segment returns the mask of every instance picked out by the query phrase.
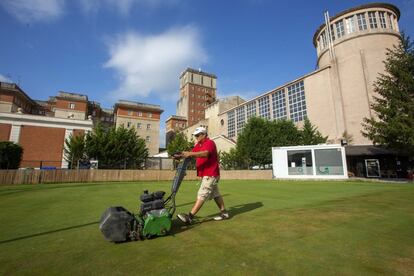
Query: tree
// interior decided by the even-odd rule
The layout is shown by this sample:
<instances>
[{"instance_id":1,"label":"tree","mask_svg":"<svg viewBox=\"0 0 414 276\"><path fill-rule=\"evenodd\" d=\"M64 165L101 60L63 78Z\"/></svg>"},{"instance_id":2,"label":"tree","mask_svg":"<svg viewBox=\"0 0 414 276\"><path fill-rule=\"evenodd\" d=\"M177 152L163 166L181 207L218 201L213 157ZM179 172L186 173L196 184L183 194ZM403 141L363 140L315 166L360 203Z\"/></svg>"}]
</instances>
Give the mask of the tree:
<instances>
[{"instance_id":1,"label":"tree","mask_svg":"<svg viewBox=\"0 0 414 276\"><path fill-rule=\"evenodd\" d=\"M23 148L19 145L9 141L3 141L1 142L0 143L0 169L15 169L19 168L23 153Z\"/></svg>"},{"instance_id":2,"label":"tree","mask_svg":"<svg viewBox=\"0 0 414 276\"><path fill-rule=\"evenodd\" d=\"M65 146L64 150L65 154L65 159L69 164L69 168L73 169L77 165L79 160L84 156L85 152L85 134L81 134L76 136L70 135L70 137L69 138L65 140Z\"/></svg>"},{"instance_id":3,"label":"tree","mask_svg":"<svg viewBox=\"0 0 414 276\"><path fill-rule=\"evenodd\" d=\"M276 120L271 122L272 136L271 147L290 146L300 145L302 142L302 138L301 133L295 125L293 121L289 120Z\"/></svg>"},{"instance_id":4,"label":"tree","mask_svg":"<svg viewBox=\"0 0 414 276\"><path fill-rule=\"evenodd\" d=\"M325 137L318 131L317 127L311 124L310 119L306 118L302 129L301 132L301 140L302 138L301 144L304 145L315 145L319 144L326 143L326 142L328 138L327 136Z\"/></svg>"},{"instance_id":5,"label":"tree","mask_svg":"<svg viewBox=\"0 0 414 276\"><path fill-rule=\"evenodd\" d=\"M95 159L99 161L99 168L140 168L143 163L148 156L148 150L145 143L145 140L137 136L136 132L134 128L128 129L122 126L117 128L113 127L105 130L102 126L98 125L94 130L86 135L85 144L85 154L91 159Z\"/></svg>"},{"instance_id":6,"label":"tree","mask_svg":"<svg viewBox=\"0 0 414 276\"><path fill-rule=\"evenodd\" d=\"M168 144L167 149L168 154L171 156L175 153L183 151L190 151L194 144L192 141L188 141L187 137L182 132L178 132L175 136L173 140Z\"/></svg>"},{"instance_id":7,"label":"tree","mask_svg":"<svg viewBox=\"0 0 414 276\"><path fill-rule=\"evenodd\" d=\"M244 156L242 156L236 145L236 147L235 148L231 148L229 152L219 152L220 163L221 167L225 170L236 169L244 169L248 168L248 160L246 160Z\"/></svg>"},{"instance_id":8,"label":"tree","mask_svg":"<svg viewBox=\"0 0 414 276\"><path fill-rule=\"evenodd\" d=\"M362 132L364 136L369 138L375 144L380 144L409 153L410 155L414 155L414 53L413 44L408 37L402 34L398 45L394 45L393 49L387 49L385 64L385 74L380 74L374 85L374 90L377 94L373 99L371 107L375 112L376 117L364 118L362 124L364 129Z\"/></svg>"},{"instance_id":9,"label":"tree","mask_svg":"<svg viewBox=\"0 0 414 276\"><path fill-rule=\"evenodd\" d=\"M263 165L271 163L271 142L270 144L272 134L270 128L269 121L259 117L251 117L244 127L243 131L239 135L237 141L237 146L239 150L240 155L244 157L250 164L255 165Z\"/></svg>"}]
</instances>

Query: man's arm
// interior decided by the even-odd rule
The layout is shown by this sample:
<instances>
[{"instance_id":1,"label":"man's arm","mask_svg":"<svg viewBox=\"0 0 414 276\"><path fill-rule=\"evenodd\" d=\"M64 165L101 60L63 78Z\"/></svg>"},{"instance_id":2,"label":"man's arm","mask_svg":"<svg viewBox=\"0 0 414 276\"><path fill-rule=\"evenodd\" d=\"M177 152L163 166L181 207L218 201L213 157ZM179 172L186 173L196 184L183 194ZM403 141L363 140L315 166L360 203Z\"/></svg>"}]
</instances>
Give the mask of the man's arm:
<instances>
[{"instance_id":1,"label":"man's arm","mask_svg":"<svg viewBox=\"0 0 414 276\"><path fill-rule=\"evenodd\" d=\"M209 151L206 150L204 151L191 152L185 151L182 152L182 156L185 158L190 157L198 158L199 157L203 158L208 157L209 153Z\"/></svg>"}]
</instances>

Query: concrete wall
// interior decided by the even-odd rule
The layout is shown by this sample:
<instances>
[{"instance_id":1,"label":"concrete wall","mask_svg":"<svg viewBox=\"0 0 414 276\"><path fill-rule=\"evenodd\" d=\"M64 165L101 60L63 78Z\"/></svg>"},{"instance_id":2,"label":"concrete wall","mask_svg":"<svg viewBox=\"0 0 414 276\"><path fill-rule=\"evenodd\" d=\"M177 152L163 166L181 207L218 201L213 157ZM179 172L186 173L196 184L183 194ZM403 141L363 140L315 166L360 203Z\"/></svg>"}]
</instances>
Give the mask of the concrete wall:
<instances>
[{"instance_id":1,"label":"concrete wall","mask_svg":"<svg viewBox=\"0 0 414 276\"><path fill-rule=\"evenodd\" d=\"M150 140L149 142L146 142L147 147L149 150L149 154L152 155L157 154L159 150L159 141L160 137L159 133L160 129L160 121L156 119L152 119L148 118L147 119L132 117L117 116L116 123L116 127L120 127L123 124L126 129L129 121L130 125L131 124L130 128L134 127L136 131L137 135L139 135L142 139L146 140L146 137L149 136ZM137 128L137 123L141 123L141 129ZM150 125L150 129L146 129L148 124Z\"/></svg>"}]
</instances>

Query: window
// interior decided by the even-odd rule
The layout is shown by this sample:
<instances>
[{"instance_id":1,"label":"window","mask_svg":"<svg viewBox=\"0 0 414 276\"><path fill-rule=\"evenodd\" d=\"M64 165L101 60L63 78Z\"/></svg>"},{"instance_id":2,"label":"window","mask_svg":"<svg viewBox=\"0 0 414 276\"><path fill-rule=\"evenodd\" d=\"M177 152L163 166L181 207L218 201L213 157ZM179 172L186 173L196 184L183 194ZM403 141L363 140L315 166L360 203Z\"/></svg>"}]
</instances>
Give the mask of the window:
<instances>
[{"instance_id":1,"label":"window","mask_svg":"<svg viewBox=\"0 0 414 276\"><path fill-rule=\"evenodd\" d=\"M339 147L335 149L315 149L314 151L315 159L316 175L343 175L344 173L341 150Z\"/></svg>"},{"instance_id":2,"label":"window","mask_svg":"<svg viewBox=\"0 0 414 276\"><path fill-rule=\"evenodd\" d=\"M321 35L322 43L322 49L326 48L327 44L327 40L325 32L324 31Z\"/></svg>"},{"instance_id":3,"label":"window","mask_svg":"<svg viewBox=\"0 0 414 276\"><path fill-rule=\"evenodd\" d=\"M350 34L354 32L355 32L355 21L353 16L351 17L349 17L345 19L346 25L346 29L348 34Z\"/></svg>"},{"instance_id":4,"label":"window","mask_svg":"<svg viewBox=\"0 0 414 276\"><path fill-rule=\"evenodd\" d=\"M69 103L69 108L71 109L75 109L75 103Z\"/></svg>"},{"instance_id":5,"label":"window","mask_svg":"<svg viewBox=\"0 0 414 276\"><path fill-rule=\"evenodd\" d=\"M395 29L394 26L394 18L392 14L388 14L387 19L388 17L388 21L389 25L388 23L389 28L394 29Z\"/></svg>"},{"instance_id":6,"label":"window","mask_svg":"<svg viewBox=\"0 0 414 276\"><path fill-rule=\"evenodd\" d=\"M146 136L146 142L150 142L150 136Z\"/></svg>"},{"instance_id":7,"label":"window","mask_svg":"<svg viewBox=\"0 0 414 276\"><path fill-rule=\"evenodd\" d=\"M379 15L379 19L381 27L382 28L384 29L387 28L385 16L385 12L380 12L378 13Z\"/></svg>"},{"instance_id":8,"label":"window","mask_svg":"<svg viewBox=\"0 0 414 276\"><path fill-rule=\"evenodd\" d=\"M288 166L288 174L291 175L313 175L313 171L312 158L311 150L288 150L287 152Z\"/></svg>"},{"instance_id":9,"label":"window","mask_svg":"<svg viewBox=\"0 0 414 276\"><path fill-rule=\"evenodd\" d=\"M140 110L138 113L138 116L142 117L142 112Z\"/></svg>"},{"instance_id":10,"label":"window","mask_svg":"<svg viewBox=\"0 0 414 276\"><path fill-rule=\"evenodd\" d=\"M238 134L243 130L245 123L245 106L241 106L236 109L236 114L237 130L237 134Z\"/></svg>"},{"instance_id":11,"label":"window","mask_svg":"<svg viewBox=\"0 0 414 276\"><path fill-rule=\"evenodd\" d=\"M141 123L137 123L137 129L141 129L142 127Z\"/></svg>"},{"instance_id":12,"label":"window","mask_svg":"<svg viewBox=\"0 0 414 276\"><path fill-rule=\"evenodd\" d=\"M368 14L370 26L371 29L374 29L378 28L376 16L375 12L368 12Z\"/></svg>"},{"instance_id":13,"label":"window","mask_svg":"<svg viewBox=\"0 0 414 276\"><path fill-rule=\"evenodd\" d=\"M336 24L335 22L337 37L339 38L343 36L344 36L345 32L344 29L344 25L342 20L338 21Z\"/></svg>"},{"instance_id":14,"label":"window","mask_svg":"<svg viewBox=\"0 0 414 276\"><path fill-rule=\"evenodd\" d=\"M150 112L148 112L148 117L151 118L152 118L152 113Z\"/></svg>"},{"instance_id":15,"label":"window","mask_svg":"<svg viewBox=\"0 0 414 276\"><path fill-rule=\"evenodd\" d=\"M332 25L330 26L331 32L331 38L333 42L335 39L335 33L334 26Z\"/></svg>"},{"instance_id":16,"label":"window","mask_svg":"<svg viewBox=\"0 0 414 276\"><path fill-rule=\"evenodd\" d=\"M307 117L306 104L304 87L304 83L305 82L301 81L297 83L287 87L288 91L290 119L296 122L302 121Z\"/></svg>"},{"instance_id":17,"label":"window","mask_svg":"<svg viewBox=\"0 0 414 276\"><path fill-rule=\"evenodd\" d=\"M247 119L252 118L250 117L256 116L256 102L255 101L248 103L246 106L247 113L246 116L247 114Z\"/></svg>"},{"instance_id":18,"label":"window","mask_svg":"<svg viewBox=\"0 0 414 276\"><path fill-rule=\"evenodd\" d=\"M269 98L270 97L267 96L263 97L258 100L259 106L259 116L263 118L270 119L270 109Z\"/></svg>"},{"instance_id":19,"label":"window","mask_svg":"<svg viewBox=\"0 0 414 276\"><path fill-rule=\"evenodd\" d=\"M133 111L129 110L128 111L128 115L131 116L133 115Z\"/></svg>"},{"instance_id":20,"label":"window","mask_svg":"<svg viewBox=\"0 0 414 276\"><path fill-rule=\"evenodd\" d=\"M286 101L285 92L284 90L280 90L272 94L273 115L273 119L285 119L287 118L286 105Z\"/></svg>"},{"instance_id":21,"label":"window","mask_svg":"<svg viewBox=\"0 0 414 276\"><path fill-rule=\"evenodd\" d=\"M232 111L231 111L227 113L228 121L228 136L230 137L234 137L235 135L235 113L233 109Z\"/></svg>"},{"instance_id":22,"label":"window","mask_svg":"<svg viewBox=\"0 0 414 276\"><path fill-rule=\"evenodd\" d=\"M151 128L151 124L147 124L147 130L150 130Z\"/></svg>"},{"instance_id":23,"label":"window","mask_svg":"<svg viewBox=\"0 0 414 276\"><path fill-rule=\"evenodd\" d=\"M361 14L357 14L358 27L360 31L366 30L367 29L367 25L365 15L364 13L359 13Z\"/></svg>"},{"instance_id":24,"label":"window","mask_svg":"<svg viewBox=\"0 0 414 276\"><path fill-rule=\"evenodd\" d=\"M132 124L131 122L127 122L127 128L130 128Z\"/></svg>"}]
</instances>

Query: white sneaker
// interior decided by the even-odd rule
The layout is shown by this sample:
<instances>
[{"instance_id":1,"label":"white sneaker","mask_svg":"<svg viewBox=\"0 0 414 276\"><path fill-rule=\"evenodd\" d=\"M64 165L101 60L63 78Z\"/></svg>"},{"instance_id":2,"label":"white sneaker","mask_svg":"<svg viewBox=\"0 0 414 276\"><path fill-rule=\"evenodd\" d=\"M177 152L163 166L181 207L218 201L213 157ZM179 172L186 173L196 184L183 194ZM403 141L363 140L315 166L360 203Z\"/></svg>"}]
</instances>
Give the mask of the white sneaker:
<instances>
[{"instance_id":1,"label":"white sneaker","mask_svg":"<svg viewBox=\"0 0 414 276\"><path fill-rule=\"evenodd\" d=\"M214 217L214 220L217 221L228 219L230 218L228 217L230 217L228 212L224 212L222 213L218 216Z\"/></svg>"}]
</instances>

